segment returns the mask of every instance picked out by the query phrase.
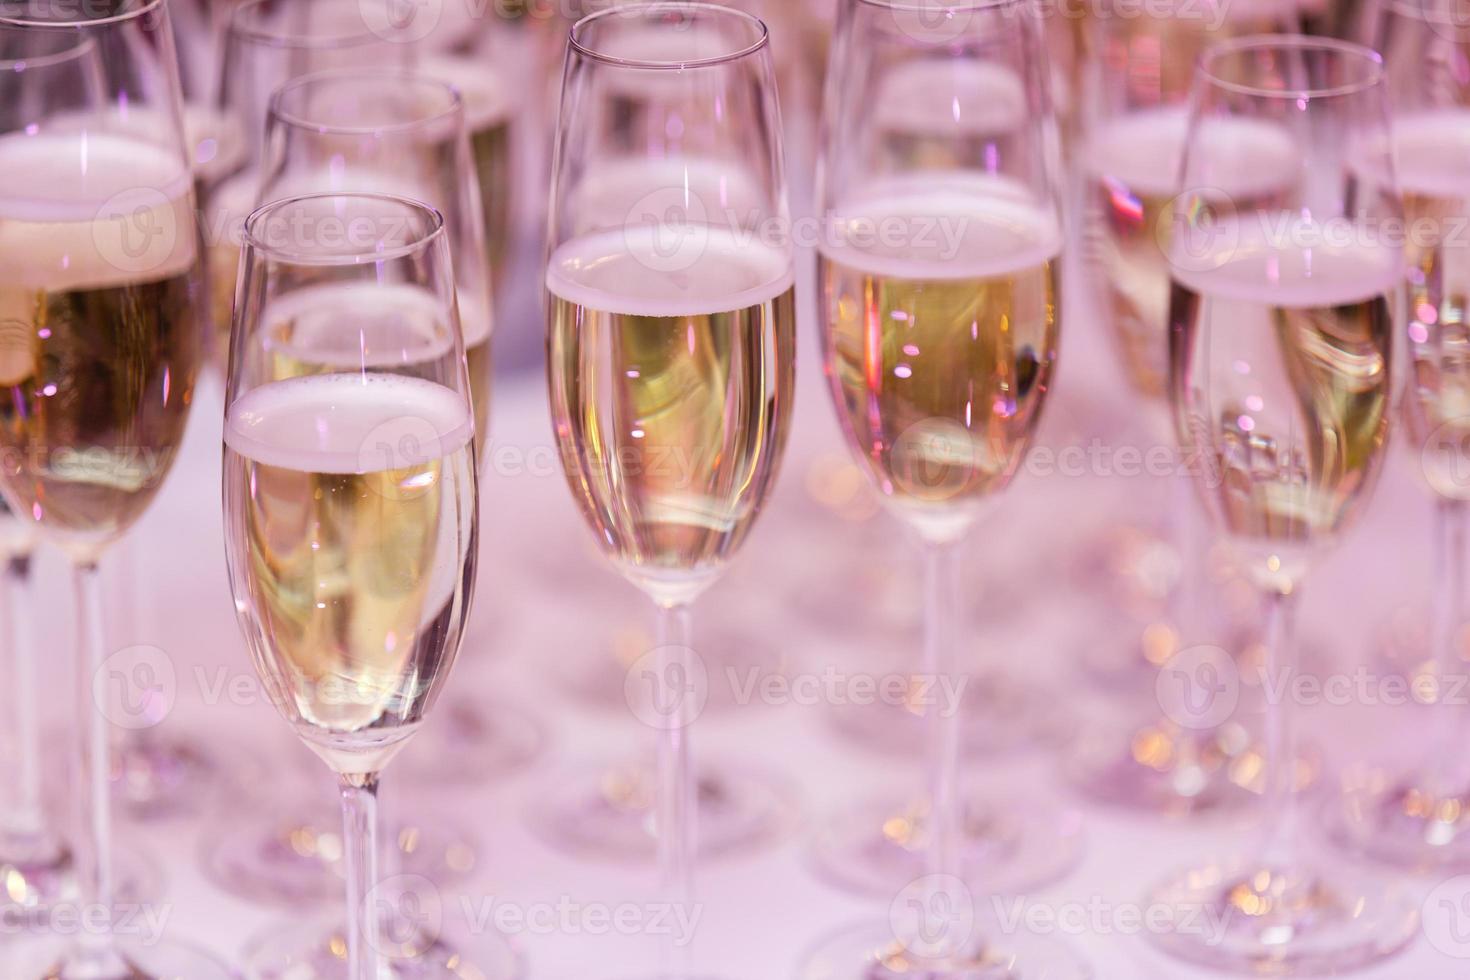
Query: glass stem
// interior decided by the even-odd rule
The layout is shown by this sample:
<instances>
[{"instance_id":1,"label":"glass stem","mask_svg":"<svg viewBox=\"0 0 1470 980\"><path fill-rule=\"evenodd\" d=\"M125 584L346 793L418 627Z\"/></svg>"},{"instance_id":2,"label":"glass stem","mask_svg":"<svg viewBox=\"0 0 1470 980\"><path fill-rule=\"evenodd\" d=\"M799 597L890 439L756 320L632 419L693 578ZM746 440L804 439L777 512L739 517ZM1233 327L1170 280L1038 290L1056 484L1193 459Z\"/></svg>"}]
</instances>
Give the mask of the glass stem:
<instances>
[{"instance_id":1,"label":"glass stem","mask_svg":"<svg viewBox=\"0 0 1470 980\"><path fill-rule=\"evenodd\" d=\"M1445 698L1459 691L1459 680L1467 668L1460 649L1461 606L1466 586L1466 506L1461 500L1440 499L1435 512L1434 576L1430 627L1437 681L1437 695L1432 745L1431 784L1426 787L1436 798L1457 797L1468 789L1464 784L1465 766L1459 751L1463 709L1457 703L1446 703Z\"/></svg>"},{"instance_id":2,"label":"glass stem","mask_svg":"<svg viewBox=\"0 0 1470 980\"><path fill-rule=\"evenodd\" d=\"M934 702L926 706L927 719L930 807L928 853L929 909L959 908L959 852L964 815L959 783L961 721L961 697L950 704L937 692L960 691L955 660L954 614L956 606L955 542L930 540L924 542L924 633L923 668L929 691L936 692ZM941 953L942 957L960 952L946 948Z\"/></svg>"},{"instance_id":3,"label":"glass stem","mask_svg":"<svg viewBox=\"0 0 1470 980\"><path fill-rule=\"evenodd\" d=\"M11 555L6 562L0 580L0 649L9 662L7 674L12 680L12 712L0 712L10 729L8 741L14 752L9 779L13 792L3 819L3 828L10 844L19 847L20 853L5 853L0 858L33 860L44 856L40 852L48 847L42 791L38 664L32 629L30 584L32 555L25 552Z\"/></svg>"},{"instance_id":4,"label":"glass stem","mask_svg":"<svg viewBox=\"0 0 1470 980\"><path fill-rule=\"evenodd\" d=\"M1268 693L1265 709L1264 742L1264 840L1262 855L1267 867L1282 868L1291 866L1297 854L1296 758L1296 711L1288 694L1274 704ZM1291 587L1266 592L1265 669L1267 673L1263 690L1289 692L1292 688L1291 680L1297 668L1295 638L1296 592Z\"/></svg>"},{"instance_id":5,"label":"glass stem","mask_svg":"<svg viewBox=\"0 0 1470 980\"><path fill-rule=\"evenodd\" d=\"M348 925L347 980L380 980L380 911L370 899L372 890L378 881L378 778L376 774L352 775L343 774L340 787L344 834L344 851Z\"/></svg>"},{"instance_id":6,"label":"glass stem","mask_svg":"<svg viewBox=\"0 0 1470 980\"><path fill-rule=\"evenodd\" d=\"M683 911L684 921L692 921L694 894L693 864L697 843L696 788L689 741L694 702L687 688L691 674L692 613L689 603L661 605L658 620L659 659L655 695L659 705L669 708L660 733L658 752L657 820L659 865L665 898ZM670 933L660 953L662 971L669 977L688 977L692 963L690 947L678 948Z\"/></svg>"},{"instance_id":7,"label":"glass stem","mask_svg":"<svg viewBox=\"0 0 1470 980\"><path fill-rule=\"evenodd\" d=\"M115 948L112 924L115 897L111 857L110 744L111 726L94 693L107 651L100 573L96 560L76 562L73 571L77 606L76 633L79 645L77 663L78 758L74 769L78 812L77 859L79 898L83 912L89 917L89 927L81 931L63 976L105 979L133 976Z\"/></svg>"}]
</instances>

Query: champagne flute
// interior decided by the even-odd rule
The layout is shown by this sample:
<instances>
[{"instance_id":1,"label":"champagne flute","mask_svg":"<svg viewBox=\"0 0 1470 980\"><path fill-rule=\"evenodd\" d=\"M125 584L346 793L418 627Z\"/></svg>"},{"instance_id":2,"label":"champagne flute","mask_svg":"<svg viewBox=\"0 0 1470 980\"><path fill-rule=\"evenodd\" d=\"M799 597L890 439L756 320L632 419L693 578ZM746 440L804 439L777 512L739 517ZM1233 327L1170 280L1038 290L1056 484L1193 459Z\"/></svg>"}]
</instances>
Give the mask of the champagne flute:
<instances>
[{"instance_id":1,"label":"champagne flute","mask_svg":"<svg viewBox=\"0 0 1470 980\"><path fill-rule=\"evenodd\" d=\"M715 578L749 531L774 478L789 422L794 356L791 249L780 233L788 219L779 119L765 27L749 14L701 4L619 4L585 17L571 32L551 195L553 254L547 279L551 318L548 352L553 412L569 482L616 568L660 607L659 652L676 672L689 644L688 606ZM720 767L701 775L694 798L683 721L662 722L656 842L648 835L646 810L610 804L600 779L552 787L539 810L556 843L624 855L629 844L656 845L668 876L682 880L692 857L688 808L699 805L701 854L768 836L787 818L780 796ZM600 363L622 380L609 389L594 379ZM677 327L688 343L669 349L661 337ZM596 310L592 323L578 328L577 308ZM698 471L691 482L676 475L686 465ZM589 263L605 252L604 276ZM623 469L640 478L625 484Z\"/></svg>"},{"instance_id":2,"label":"champagne flute","mask_svg":"<svg viewBox=\"0 0 1470 980\"><path fill-rule=\"evenodd\" d=\"M1409 436L1406 442L1436 499L1428 640L1432 640L1427 669L1441 692L1466 671L1462 632L1466 577L1466 506L1470 493L1463 476L1465 438L1470 431L1470 375L1467 371L1465 305L1470 284L1469 249L1454 232L1470 215L1470 86L1462 69L1470 57L1469 4L1462 0L1389 0L1377 8L1370 30L1373 45L1383 53L1394 117L1392 140L1406 216L1413 231L1405 248L1410 269L1408 297L1408 350L1412 379L1402 416ZM1369 778L1348 788L1334 830L1350 847L1400 866L1439 868L1470 866L1470 774L1457 747L1464 731L1461 707L1436 698L1427 759L1400 779Z\"/></svg>"},{"instance_id":3,"label":"champagne flute","mask_svg":"<svg viewBox=\"0 0 1470 980\"><path fill-rule=\"evenodd\" d=\"M421 725L446 682L457 653L474 585L478 524L473 412L445 223L433 208L404 198L369 194L316 194L267 203L247 218L225 410L224 508L227 563L238 616L260 678L300 738L338 776L343 808L348 931L343 948L322 948L322 963L296 964L288 975L344 976L351 980L381 980L386 976L455 976L452 963L391 943L379 930L383 895L377 876L377 791L380 774ZM322 290L375 289L391 314L366 323L361 306L318 311L309 323L290 308ZM331 370L295 370L302 361Z\"/></svg>"},{"instance_id":4,"label":"champagne flute","mask_svg":"<svg viewBox=\"0 0 1470 980\"><path fill-rule=\"evenodd\" d=\"M1209 43L1235 36L1296 29L1296 9L1251 2L1215 5L1179 0L1139 11L1118 3L1103 4L1089 22L1088 104L1084 186L1085 254L1093 301L1103 311L1136 406L1142 409L1152 444L1173 446L1176 442L1167 402L1169 270L1165 252L1186 133L1187 103L1195 63ZM1079 742L1068 764L1069 777L1086 796L1119 806L1175 813L1238 806L1250 799L1252 784L1239 773L1259 771L1247 762L1260 751L1237 722L1191 728L1159 712L1156 700L1146 712L1128 717L1128 731L1103 730ZM1151 512L1164 515L1152 548L1177 569L1165 600L1145 625L1125 613L1124 643L1091 643L1091 667L1099 674L1130 678L1136 690L1153 694L1158 670L1181 650L1223 630L1222 647L1236 647L1239 633L1218 614L1203 615L1208 544L1199 504L1186 474L1170 478L1164 499L1147 500ZM1221 190L1240 207L1288 192L1293 151L1275 128L1246 121L1219 135L1235 169L1218 168Z\"/></svg>"},{"instance_id":5,"label":"champagne flute","mask_svg":"<svg viewBox=\"0 0 1470 980\"><path fill-rule=\"evenodd\" d=\"M92 925L82 935L9 943L8 977L75 976L114 980L172 976L225 977L225 969L204 954L174 942L140 943L118 927L109 788L109 699L96 697L109 653L98 567L101 556L145 511L169 471L185 427L204 340L197 307L198 250L191 177L180 120L177 64L165 8L155 0L111 5L106 12L48 4L8 4L0 14L0 25L12 50L34 44L42 56L21 70L0 73L0 155L10 176L0 210L0 281L6 286L4 404L0 408L0 447L9 462L0 469L0 488L12 510L65 552L73 566L77 605L79 757L76 768L78 903ZM82 56L56 53L86 48Z\"/></svg>"},{"instance_id":6,"label":"champagne flute","mask_svg":"<svg viewBox=\"0 0 1470 980\"><path fill-rule=\"evenodd\" d=\"M414 47L393 30L394 20L374 20L367 15L377 9L367 0L313 0L309 4L290 0L246 0L233 8L225 33L219 67L217 126L241 135L245 145L229 173L211 181L201 202L208 246L206 267L217 358L221 364L226 357L240 248L240 225L256 203L261 177L259 172L269 100L277 88L295 77L319 71L356 67L408 67Z\"/></svg>"},{"instance_id":7,"label":"champagne flute","mask_svg":"<svg viewBox=\"0 0 1470 980\"><path fill-rule=\"evenodd\" d=\"M1025 0L942 2L928 11L901 0L857 0L844 11L827 91L817 187L825 225L818 257L826 376L849 450L886 507L918 540L923 559L924 653L916 674L930 691L968 671L970 641L957 627L957 563L967 536L1011 481L1040 418L1056 362L1060 318L1057 284L1062 235L1057 186L1055 124L1047 97L1040 27ZM843 884L890 896L921 876L1000 890L1020 889L1060 877L1079 859L1081 844L1074 817L1054 804L1011 804L967 794L959 779L968 694L960 704L925 703L929 786L918 802L849 806L815 837L818 867ZM902 938L863 933L842 937L816 957L846 976L863 961L904 955ZM981 947L960 940L932 953L933 969L961 969Z\"/></svg>"},{"instance_id":8,"label":"champagne flute","mask_svg":"<svg viewBox=\"0 0 1470 980\"><path fill-rule=\"evenodd\" d=\"M548 270L548 379L555 432L569 485L605 556L659 609L659 646L641 658L629 683L647 676L655 689L640 717L660 731L656 832L661 869L673 901L690 904L697 815L689 738L698 693L685 689L699 661L691 647L690 604L714 583L744 541L770 492L789 429L795 374L795 287L779 112L767 31L758 18L724 6L683 2L622 5L592 13L570 32L553 169ZM664 976L689 976L688 952L665 951Z\"/></svg>"},{"instance_id":9,"label":"champagne flute","mask_svg":"<svg viewBox=\"0 0 1470 980\"><path fill-rule=\"evenodd\" d=\"M1388 144L1387 100L1381 59L1374 51L1344 42L1274 34L1224 41L1206 53L1197 71L1170 250L1170 392L1179 434L1205 462L1196 476L1215 528L1266 602L1266 676L1282 683L1294 666L1292 630L1297 598L1310 570L1364 509L1381 468L1389 427L1403 254L1395 231L1403 215ZM1313 976L1362 966L1398 952L1416 932L1418 904L1383 878L1316 855L1296 808L1292 705L1289 699L1267 701L1264 806L1259 840L1247 853L1189 870L1156 888L1150 900L1162 907L1190 910L1226 925L1218 934L1183 928L1153 935L1167 953L1220 970ZM1244 124L1275 127L1293 159L1279 170L1283 191L1263 199L1232 200L1219 190L1236 170L1232 135ZM1208 682L1214 685L1227 664L1213 664Z\"/></svg>"}]
</instances>

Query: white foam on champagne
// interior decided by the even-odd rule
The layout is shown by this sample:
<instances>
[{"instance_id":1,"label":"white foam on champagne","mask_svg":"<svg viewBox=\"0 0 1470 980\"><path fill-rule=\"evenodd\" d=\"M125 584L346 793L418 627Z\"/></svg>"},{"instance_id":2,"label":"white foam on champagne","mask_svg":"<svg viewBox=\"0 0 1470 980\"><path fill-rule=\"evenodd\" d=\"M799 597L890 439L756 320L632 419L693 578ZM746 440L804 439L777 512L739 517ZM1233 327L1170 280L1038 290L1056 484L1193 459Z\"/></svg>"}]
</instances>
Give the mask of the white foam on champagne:
<instances>
[{"instance_id":1,"label":"white foam on champagne","mask_svg":"<svg viewBox=\"0 0 1470 980\"><path fill-rule=\"evenodd\" d=\"M1324 228L1287 211L1276 214L1255 214L1219 224L1210 230L1217 246L1201 255L1176 256L1171 273L1175 281L1205 298L1230 300L1271 307L1300 309L1350 305L1392 295L1404 281L1402 253L1392 247L1372 242L1371 230L1344 223Z\"/></svg>"},{"instance_id":2,"label":"white foam on champagne","mask_svg":"<svg viewBox=\"0 0 1470 980\"><path fill-rule=\"evenodd\" d=\"M510 118L514 106L506 80L493 65L466 57L439 55L423 57L416 68L424 74L451 85L459 92L464 108L467 132L471 135Z\"/></svg>"},{"instance_id":3,"label":"white foam on champagne","mask_svg":"<svg viewBox=\"0 0 1470 980\"><path fill-rule=\"evenodd\" d=\"M1057 257L1064 239L1056 216L1050 209L1033 203L1022 186L1008 179L978 175L935 175L882 182L871 186L849 204L835 210L828 241L820 249L825 258L868 275L914 280L991 279L1035 269Z\"/></svg>"},{"instance_id":4,"label":"white foam on champagne","mask_svg":"<svg viewBox=\"0 0 1470 980\"><path fill-rule=\"evenodd\" d=\"M1470 109L1446 108L1396 117L1393 127L1395 154L1401 188L1406 192L1441 198L1470 198Z\"/></svg>"},{"instance_id":5,"label":"white foam on champagne","mask_svg":"<svg viewBox=\"0 0 1470 980\"><path fill-rule=\"evenodd\" d=\"M112 132L73 130L13 133L0 137L0 173L25 175L23 194L14 192L19 182L0 183L0 279L8 284L53 291L105 287L166 278L189 270L196 256L196 234L191 199L192 177L182 157L146 140Z\"/></svg>"},{"instance_id":6,"label":"white foam on champagne","mask_svg":"<svg viewBox=\"0 0 1470 980\"><path fill-rule=\"evenodd\" d=\"M754 234L713 226L636 224L627 228L600 232L567 241L554 252L548 265L546 285L549 292L567 301L602 313L654 317L679 317L718 314L749 308L772 300L791 288L795 279L790 252L765 244Z\"/></svg>"},{"instance_id":7,"label":"white foam on champagne","mask_svg":"<svg viewBox=\"0 0 1470 980\"><path fill-rule=\"evenodd\" d=\"M1290 133L1278 125L1240 117L1202 120L1195 138L1198 155L1203 162L1189 180L1207 197L1217 194L1243 198L1257 196L1288 186L1297 178L1302 156ZM1122 115L1101 127L1089 146L1088 161L1095 176L1123 183L1131 193L1166 200L1181 191L1181 166L1188 129L1188 113L1184 107L1166 107Z\"/></svg>"},{"instance_id":8,"label":"white foam on champagne","mask_svg":"<svg viewBox=\"0 0 1470 980\"><path fill-rule=\"evenodd\" d=\"M473 422L466 400L447 387L423 379L387 374L329 374L271 382L247 392L229 407L224 428L225 443L237 454L265 465L307 473L355 474L377 472L445 457L464 448L472 440ZM388 464L377 448L382 442L395 447L404 436L413 436L423 457Z\"/></svg>"}]
</instances>

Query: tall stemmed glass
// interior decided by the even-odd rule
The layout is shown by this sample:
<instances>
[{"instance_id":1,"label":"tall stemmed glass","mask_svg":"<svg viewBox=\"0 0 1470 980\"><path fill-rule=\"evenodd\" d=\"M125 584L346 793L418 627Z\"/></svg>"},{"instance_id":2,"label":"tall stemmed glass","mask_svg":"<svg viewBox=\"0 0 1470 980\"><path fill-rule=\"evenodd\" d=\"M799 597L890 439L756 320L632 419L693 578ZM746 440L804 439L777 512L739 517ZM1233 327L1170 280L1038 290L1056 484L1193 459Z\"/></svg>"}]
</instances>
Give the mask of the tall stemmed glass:
<instances>
[{"instance_id":1,"label":"tall stemmed glass","mask_svg":"<svg viewBox=\"0 0 1470 980\"><path fill-rule=\"evenodd\" d=\"M962 0L930 8L897 0L856 0L843 15L826 96L817 189L825 225L819 259L825 371L849 449L883 503L916 537L924 564L923 661L909 672L924 681L915 691L963 690L976 645L958 626L957 566L968 535L1008 486L1033 435L1052 379L1061 320L1057 288L1062 237L1057 188L1055 126L1048 99L1039 27L1025 0ZM826 873L844 883L891 896L927 870L998 890L1027 887L1065 873L1081 853L1074 820L1060 807L969 797L959 779L965 699L929 696L919 706L928 730L929 787L917 804L903 806L903 788L872 805L849 806L816 835L817 858ZM969 949L954 949L954 964L963 964Z\"/></svg>"},{"instance_id":2,"label":"tall stemmed glass","mask_svg":"<svg viewBox=\"0 0 1470 980\"><path fill-rule=\"evenodd\" d=\"M224 969L200 953L171 943L142 944L118 933L109 787L110 698L100 683L109 652L98 567L102 554L140 517L160 488L182 438L204 342L197 303L198 251L191 178L180 121L176 57L162 0L111 4L105 15L84 6L15 3L0 9L0 27L17 46L34 37L39 51L89 48L87 56L39 57L27 69L0 73L0 159L9 175L0 208L0 285L4 286L5 367L0 412L0 446L9 461L0 471L0 488L13 511L65 551L73 566L77 604L78 758L76 767L78 903L90 922L83 935L24 945L11 941L7 976L84 976L106 980L175 976L224 977Z\"/></svg>"},{"instance_id":3,"label":"tall stemmed glass","mask_svg":"<svg viewBox=\"0 0 1470 980\"><path fill-rule=\"evenodd\" d=\"M660 730L656 832L661 867L674 901L690 903L696 812L688 726L697 712L697 655L690 647L690 606L717 578L744 541L771 489L789 428L795 373L795 288L779 111L766 27L757 18L729 8L682 2L617 6L585 17L570 32L552 180L548 296L548 377L555 432L571 489L608 560L658 606L659 646L636 662L630 689L652 676L652 699L634 702L635 713ZM665 968L668 975L688 976L688 961ZM642 55L625 56L635 38Z\"/></svg>"},{"instance_id":4,"label":"tall stemmed glass","mask_svg":"<svg viewBox=\"0 0 1470 980\"><path fill-rule=\"evenodd\" d=\"M1086 73L1086 151L1082 153L1084 238L1090 296L1108 326L1147 439L1154 445L1176 445L1167 399L1169 270L1166 252L1186 133L1188 101L1195 64L1208 43L1231 37L1297 28L1295 8L1251 2L1215 4L1181 0L1140 11L1115 2L1101 5L1088 23L1090 57ZM1160 712L1155 695L1157 671L1182 650L1203 641L1234 648L1240 635L1217 609L1203 616L1209 540L1188 474L1169 477L1162 499L1146 498L1153 551L1167 560L1138 563L1151 569L1173 567L1164 603L1149 602L1149 621L1125 611L1087 650L1093 671L1125 680L1150 706L1131 705L1122 731L1116 724L1079 741L1068 764L1070 778L1085 795L1119 806L1174 813L1238 806L1250 799L1249 762L1259 750L1237 721L1216 725ZM1291 148L1274 128L1245 121L1221 137L1234 161L1217 169L1221 190L1240 206L1269 200L1290 183Z\"/></svg>"},{"instance_id":5,"label":"tall stemmed glass","mask_svg":"<svg viewBox=\"0 0 1470 980\"><path fill-rule=\"evenodd\" d=\"M1465 477L1465 451L1470 433L1470 335L1464 314L1470 293L1470 248L1456 231L1470 216L1470 84L1465 69L1470 63L1470 4L1463 0L1388 0L1377 9L1371 32L1373 45L1383 53L1394 114L1393 140L1406 217L1413 232L1405 246L1410 270L1407 332L1412 378L1404 413L1408 447L1436 498L1431 593L1427 651L1416 649L1437 682L1430 752L1417 768L1396 781L1370 777L1347 788L1337 830L1349 846L1398 865L1431 868L1470 866L1470 770L1459 747L1464 733L1463 707L1443 698L1467 672L1462 629L1467 572L1467 504L1470 486Z\"/></svg>"},{"instance_id":6,"label":"tall stemmed glass","mask_svg":"<svg viewBox=\"0 0 1470 980\"><path fill-rule=\"evenodd\" d=\"M224 510L227 560L238 617L262 681L301 739L338 777L342 799L348 922L346 948L331 951L338 964L313 974L372 980L394 975L453 976L450 963L421 963L412 951L402 966L379 931L384 896L377 887L377 788L380 774L416 731L441 691L456 656L473 588L477 552L478 502L471 395L455 298L452 262L441 216L427 205L386 195L342 194L290 198L264 206L247 218L225 412ZM290 307L327 289L351 293L372 289L398 315L379 317L370 331L350 308L322 309L309 322ZM302 361L330 369L299 371Z\"/></svg>"},{"instance_id":7,"label":"tall stemmed glass","mask_svg":"<svg viewBox=\"0 0 1470 980\"><path fill-rule=\"evenodd\" d=\"M1381 468L1390 421L1400 283L1404 278L1401 205L1388 143L1387 95L1380 56L1358 45L1298 36L1255 36L1222 43L1206 53L1197 72L1170 251L1170 391L1180 435L1205 461L1198 478L1214 526L1266 602L1266 671L1273 685L1283 684L1295 666L1292 628L1299 593L1310 568L1363 510ZM1154 937L1171 954L1220 969L1279 975L1322 974L1362 965L1398 951L1413 935L1417 908L1384 879L1315 855L1295 807L1293 714L1289 700L1269 699L1266 711L1266 786L1260 838L1247 853L1185 872L1153 892L1153 903L1205 915L1225 925L1221 932L1183 928ZM1234 133L1244 126L1274 127L1292 156L1277 193L1264 200L1231 200L1221 192L1236 169ZM1214 664L1196 697L1218 697L1222 664Z\"/></svg>"}]
</instances>

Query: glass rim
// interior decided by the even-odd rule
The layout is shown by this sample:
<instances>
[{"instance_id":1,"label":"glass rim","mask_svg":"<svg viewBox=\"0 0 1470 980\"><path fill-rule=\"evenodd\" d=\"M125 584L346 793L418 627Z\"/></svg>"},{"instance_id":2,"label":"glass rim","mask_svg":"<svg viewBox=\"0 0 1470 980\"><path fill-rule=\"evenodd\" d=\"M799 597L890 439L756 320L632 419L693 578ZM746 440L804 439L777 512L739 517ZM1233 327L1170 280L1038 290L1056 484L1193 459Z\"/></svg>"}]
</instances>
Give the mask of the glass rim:
<instances>
[{"instance_id":1,"label":"glass rim","mask_svg":"<svg viewBox=\"0 0 1470 980\"><path fill-rule=\"evenodd\" d=\"M454 85L412 69L391 68L386 71L360 68L345 68L320 71L290 79L271 94L267 116L286 125L332 135L365 135L375 133L397 133L409 131L451 119L463 120L465 111L461 93ZM375 80L380 79L396 79L437 91L448 96L448 104L440 110L410 119L374 125L366 124L343 124L327 121L314 121L284 109L282 103L286 96L306 86L345 79Z\"/></svg>"},{"instance_id":2,"label":"glass rim","mask_svg":"<svg viewBox=\"0 0 1470 980\"><path fill-rule=\"evenodd\" d=\"M712 3L677 0L656 0L656 2L631 5L611 5L583 17L571 27L568 37L570 48L580 55L604 64L638 70L677 70L718 66L735 62L766 49L769 44L769 28L762 19L745 11ZM699 12L735 20L758 27L756 39L745 47L722 55L681 61L663 61L623 58L608 54L586 44L578 36L585 28L605 18L614 16L627 17L633 12L647 15L666 11Z\"/></svg>"},{"instance_id":3,"label":"glass rim","mask_svg":"<svg viewBox=\"0 0 1470 980\"><path fill-rule=\"evenodd\" d=\"M376 33L364 22L360 32L352 33L294 34L252 26L246 21L257 11L274 0L244 0L231 11L226 32L228 36L240 38L254 44L281 49L340 49L389 40Z\"/></svg>"},{"instance_id":4,"label":"glass rim","mask_svg":"<svg viewBox=\"0 0 1470 980\"><path fill-rule=\"evenodd\" d=\"M29 17L8 16L0 7L0 26L40 29L67 30L109 26L133 21L147 16L163 8L165 0L139 0L140 6L105 16L71 20L40 20Z\"/></svg>"},{"instance_id":5,"label":"glass rim","mask_svg":"<svg viewBox=\"0 0 1470 980\"><path fill-rule=\"evenodd\" d=\"M1444 8L1434 4L1428 0L1388 0L1384 9L1401 16L1414 19L1427 25L1435 26L1470 27L1470 23L1459 23L1454 17L1436 16L1445 12ZM1454 0L1449 0L1450 5L1454 6Z\"/></svg>"},{"instance_id":6,"label":"glass rim","mask_svg":"<svg viewBox=\"0 0 1470 980\"><path fill-rule=\"evenodd\" d=\"M293 195L268 202L257 207L245 218L242 231L242 259L245 251L298 265L317 266L347 266L405 258L423 250L446 235L443 213L432 206L408 197L386 193L346 191L319 191ZM430 219L430 227L425 233L390 249L364 250L329 255L294 250L289 246L275 245L256 234L256 228L278 211L286 207L312 201L342 199L388 202Z\"/></svg>"},{"instance_id":7,"label":"glass rim","mask_svg":"<svg viewBox=\"0 0 1470 980\"><path fill-rule=\"evenodd\" d=\"M1024 5L1028 0L858 0L860 4L908 13L932 15L945 10L972 12L1009 7L1018 7Z\"/></svg>"},{"instance_id":8,"label":"glass rim","mask_svg":"<svg viewBox=\"0 0 1470 980\"><path fill-rule=\"evenodd\" d=\"M1200 57L1196 70L1197 76L1209 85L1226 91L1255 97L1287 100L1332 98L1358 94L1382 85L1385 77L1384 64L1380 53L1364 45L1339 39L1300 34L1253 34L1212 44ZM1347 56L1371 68L1365 77L1337 85L1321 87L1302 86L1287 88L1270 88L1229 80L1212 69L1226 58L1247 52L1268 50L1315 51Z\"/></svg>"},{"instance_id":9,"label":"glass rim","mask_svg":"<svg viewBox=\"0 0 1470 980\"><path fill-rule=\"evenodd\" d=\"M28 57L0 59L0 72L22 72L27 70L52 67L79 57L96 47L96 42L93 38L87 37L60 51Z\"/></svg>"}]
</instances>

